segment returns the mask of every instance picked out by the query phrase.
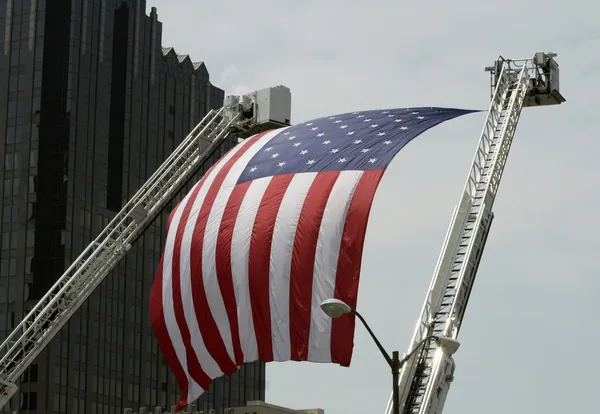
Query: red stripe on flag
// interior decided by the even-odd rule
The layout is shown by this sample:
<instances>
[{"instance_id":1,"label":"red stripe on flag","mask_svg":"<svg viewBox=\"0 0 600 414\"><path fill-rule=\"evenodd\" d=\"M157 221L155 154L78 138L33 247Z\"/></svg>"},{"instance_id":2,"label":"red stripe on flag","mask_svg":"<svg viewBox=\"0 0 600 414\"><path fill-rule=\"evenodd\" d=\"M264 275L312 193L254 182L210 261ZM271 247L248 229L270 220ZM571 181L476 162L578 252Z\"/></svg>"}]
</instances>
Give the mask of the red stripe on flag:
<instances>
[{"instance_id":1,"label":"red stripe on flag","mask_svg":"<svg viewBox=\"0 0 600 414\"><path fill-rule=\"evenodd\" d=\"M266 133L261 133L248 139L246 144L227 161L216 175L203 201L193 233L190 260L193 302L199 327L207 349L224 373L228 375L237 370L237 366L229 355L209 306L204 285L202 268L203 260L203 251L205 232L208 218L215 200L227 175L235 163L252 145Z\"/></svg>"},{"instance_id":2,"label":"red stripe on flag","mask_svg":"<svg viewBox=\"0 0 600 414\"><path fill-rule=\"evenodd\" d=\"M384 170L373 170L364 172L356 188L346 217L340 250L336 275L336 281L334 297L343 301L353 308L356 307L363 249L368 219L374 196ZM331 332L331 348L332 362L345 366L349 366L352 356L355 325L355 315L351 313L332 320Z\"/></svg>"},{"instance_id":3,"label":"red stripe on flag","mask_svg":"<svg viewBox=\"0 0 600 414\"><path fill-rule=\"evenodd\" d=\"M170 227L171 222L175 212L179 206L183 201L183 199L182 198L172 210L170 214L169 213L167 228ZM207 176L209 175L219 162L218 162L214 164L202 175L202 180ZM224 155L219 159L219 161L223 159L241 143L238 143L238 144L226 151ZM220 146L215 149L215 152L220 149L221 149L221 146ZM193 185L191 190L190 188L190 192L194 189ZM200 186L202 181L197 185ZM221 145L225 143L223 142Z\"/></svg>"},{"instance_id":4,"label":"red stripe on flag","mask_svg":"<svg viewBox=\"0 0 600 414\"><path fill-rule=\"evenodd\" d=\"M164 254L160 262L158 272L152 287L150 298L150 315L152 327L159 345L166 361L176 378L181 392L179 403L183 402L187 403L188 384L188 379L182 366L177 356L166 327L166 322L164 316L162 296L163 268Z\"/></svg>"},{"instance_id":5,"label":"red stripe on flag","mask_svg":"<svg viewBox=\"0 0 600 414\"><path fill-rule=\"evenodd\" d=\"M273 353L270 308L270 290L269 286L271 246L274 228L281 202L292 179L292 174L273 176L261 200L253 226L250 244L248 272L250 298L254 327L257 343L259 360L269 362L273 360Z\"/></svg>"},{"instance_id":6,"label":"red stripe on flag","mask_svg":"<svg viewBox=\"0 0 600 414\"><path fill-rule=\"evenodd\" d=\"M236 186L230 196L222 218L217 240L216 255L216 269L219 285L231 327L233 346L236 365L241 366L244 362L244 358L239 333L239 325L237 312L237 308L231 264L231 248L234 229L238 214L243 200L251 182L249 181Z\"/></svg>"},{"instance_id":7,"label":"red stripe on flag","mask_svg":"<svg viewBox=\"0 0 600 414\"><path fill-rule=\"evenodd\" d=\"M295 235L290 273L290 300L289 305L291 360L303 361L308 359L308 349L310 328L312 297L312 290L314 267L318 237L322 219L330 193L341 171L331 171L317 174L307 194L299 217Z\"/></svg>"},{"instance_id":8,"label":"red stripe on flag","mask_svg":"<svg viewBox=\"0 0 600 414\"><path fill-rule=\"evenodd\" d=\"M162 288L163 280L163 276L164 254L162 255L155 280L152 287L150 298L150 314L151 322L157 341L167 363L175 375L181 391L181 395L177 405L178 409L187 405L187 397L189 386L189 382L182 365L178 358L167 330L162 299L163 292ZM212 380L200 369L204 377L200 382L190 371L191 375L203 389L207 389L208 385ZM175 213L184 200L182 199L177 203L176 207L172 209L167 219L167 229L169 229ZM188 340L184 341L188 361L190 360L189 355L190 347L189 331L187 328L187 324L183 324L188 334ZM195 187L200 188L206 177L210 174L217 164L213 164L203 176L201 180ZM174 300L174 311L177 312L181 311L181 300L177 301ZM197 195L197 190L194 195L190 194L189 201L193 202ZM192 351L193 355L192 360L199 366L197 359ZM178 279L176 289L180 297L179 281ZM180 255L180 248L174 250L174 254ZM234 149L232 148L222 158ZM181 327L180 321L176 323ZM179 265L179 258L176 263ZM179 278L179 270L177 274Z\"/></svg>"},{"instance_id":9,"label":"red stripe on flag","mask_svg":"<svg viewBox=\"0 0 600 414\"><path fill-rule=\"evenodd\" d=\"M199 185L196 186L184 206L180 206L183 210L176 233L174 244L172 267L172 279L173 301L176 320L180 330L182 338L186 351L186 358L190 375L206 391L212 380L203 370L200 365L192 344L190 331L186 319L182 299L180 273L182 242L185 230L192 208L205 179L206 174L202 179Z\"/></svg>"}]
</instances>

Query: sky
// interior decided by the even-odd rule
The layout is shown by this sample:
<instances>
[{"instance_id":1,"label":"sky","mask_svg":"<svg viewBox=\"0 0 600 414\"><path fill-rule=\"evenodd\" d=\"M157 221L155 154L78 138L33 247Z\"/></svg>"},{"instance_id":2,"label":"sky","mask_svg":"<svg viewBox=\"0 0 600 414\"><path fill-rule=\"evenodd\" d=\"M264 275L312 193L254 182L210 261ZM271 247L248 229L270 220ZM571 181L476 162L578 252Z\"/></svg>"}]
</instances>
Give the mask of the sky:
<instances>
[{"instance_id":1,"label":"sky","mask_svg":"<svg viewBox=\"0 0 600 414\"><path fill-rule=\"evenodd\" d=\"M453 1L265 0L250 2L203 0L147 0L147 7L156 6L163 25L163 44L206 64L212 83L233 95L280 84L292 89L292 123L357 110L419 106L442 106L486 110L489 104L489 75L483 71L501 55L510 58L529 57L539 51L558 53L561 91L568 101L558 107L524 108L494 207L495 217L460 334L461 349L455 354L456 372L443 414L474 414L598 412L597 385L600 363L595 353L600 337L600 286L599 237L600 119L596 108L600 91L600 4L591 0L506 0L500 3L466 0ZM374 201L365 242L358 308L387 349L406 352L455 206L459 199L486 115L478 112L443 124L423 134L398 154L385 174ZM270 363L267 367L267 402L294 408L323 408L326 414L384 413L391 390L389 369L363 327L357 323L352 367L307 363Z\"/></svg>"}]
</instances>

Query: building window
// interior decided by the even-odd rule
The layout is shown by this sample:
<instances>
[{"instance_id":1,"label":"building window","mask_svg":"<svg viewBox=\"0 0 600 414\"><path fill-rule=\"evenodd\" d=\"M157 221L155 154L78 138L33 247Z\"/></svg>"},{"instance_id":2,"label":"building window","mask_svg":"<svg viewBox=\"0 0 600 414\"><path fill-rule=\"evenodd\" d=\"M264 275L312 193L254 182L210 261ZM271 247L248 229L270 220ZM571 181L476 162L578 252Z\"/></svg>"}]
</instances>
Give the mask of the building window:
<instances>
[{"instance_id":1,"label":"building window","mask_svg":"<svg viewBox=\"0 0 600 414\"><path fill-rule=\"evenodd\" d=\"M7 126L6 139L6 143L9 144L14 143L15 135L15 127L11 126L9 126L8 128Z\"/></svg>"},{"instance_id":2,"label":"building window","mask_svg":"<svg viewBox=\"0 0 600 414\"><path fill-rule=\"evenodd\" d=\"M36 149L31 149L30 152L30 167L34 167L37 166L38 158L38 150Z\"/></svg>"},{"instance_id":3,"label":"building window","mask_svg":"<svg viewBox=\"0 0 600 414\"><path fill-rule=\"evenodd\" d=\"M23 99L19 99L17 102L17 117L20 117L24 115L25 113L25 106L26 108L25 100Z\"/></svg>"},{"instance_id":4,"label":"building window","mask_svg":"<svg viewBox=\"0 0 600 414\"><path fill-rule=\"evenodd\" d=\"M18 236L18 231L12 231L11 234L11 240L10 247L15 250L18 246L19 237ZM18 217L18 206L13 206L13 215L12 217L15 221Z\"/></svg>"},{"instance_id":5,"label":"building window","mask_svg":"<svg viewBox=\"0 0 600 414\"><path fill-rule=\"evenodd\" d=\"M34 97L32 101L32 113L39 113L40 109L41 101L41 97Z\"/></svg>"},{"instance_id":6,"label":"building window","mask_svg":"<svg viewBox=\"0 0 600 414\"><path fill-rule=\"evenodd\" d=\"M15 126L9 126L7 127L6 138L6 143L10 144L14 143L18 143L22 141L23 133L23 126L18 124L15 128Z\"/></svg>"},{"instance_id":7,"label":"building window","mask_svg":"<svg viewBox=\"0 0 600 414\"><path fill-rule=\"evenodd\" d=\"M33 410L37 409L37 392L30 392L28 393L23 393L22 396L22 400L21 409L26 410Z\"/></svg>"},{"instance_id":8,"label":"building window","mask_svg":"<svg viewBox=\"0 0 600 414\"><path fill-rule=\"evenodd\" d=\"M34 230L32 229L28 229L27 232L27 239L26 241L27 247L34 247L35 241L35 237Z\"/></svg>"},{"instance_id":9,"label":"building window","mask_svg":"<svg viewBox=\"0 0 600 414\"><path fill-rule=\"evenodd\" d=\"M22 141L23 135L23 125L17 125L15 128L15 143L18 143Z\"/></svg>"},{"instance_id":10,"label":"building window","mask_svg":"<svg viewBox=\"0 0 600 414\"><path fill-rule=\"evenodd\" d=\"M43 48L41 45L37 45L36 47L35 54L35 61L38 62L42 62L43 60ZM39 23L38 25L38 30L39 28ZM43 20L42 21L43 23Z\"/></svg>"},{"instance_id":11,"label":"building window","mask_svg":"<svg viewBox=\"0 0 600 414\"><path fill-rule=\"evenodd\" d=\"M37 124L33 123L31 129L31 141L37 141L39 137L39 133Z\"/></svg>"},{"instance_id":12,"label":"building window","mask_svg":"<svg viewBox=\"0 0 600 414\"><path fill-rule=\"evenodd\" d=\"M13 67L18 66L19 60L19 49L17 48L13 48L11 51L10 62L11 60L11 66Z\"/></svg>"},{"instance_id":13,"label":"building window","mask_svg":"<svg viewBox=\"0 0 600 414\"><path fill-rule=\"evenodd\" d=\"M29 367L28 367L23 376L23 383L34 383L38 381L38 366L37 364L33 364Z\"/></svg>"},{"instance_id":14,"label":"building window","mask_svg":"<svg viewBox=\"0 0 600 414\"><path fill-rule=\"evenodd\" d=\"M8 116L13 118L17 116L17 101L15 100L9 100L8 105Z\"/></svg>"},{"instance_id":15,"label":"building window","mask_svg":"<svg viewBox=\"0 0 600 414\"><path fill-rule=\"evenodd\" d=\"M8 171L8 170L12 170L14 167L14 153L10 152L7 152L5 155L5 165L4 169Z\"/></svg>"},{"instance_id":16,"label":"building window","mask_svg":"<svg viewBox=\"0 0 600 414\"><path fill-rule=\"evenodd\" d=\"M4 182L4 197L8 197L12 195L12 180L10 179L5 179ZM6 207L4 207L4 212L6 212ZM9 211L9 216L10 214L10 209Z\"/></svg>"},{"instance_id":17,"label":"building window","mask_svg":"<svg viewBox=\"0 0 600 414\"><path fill-rule=\"evenodd\" d=\"M25 273L28 274L32 274L33 272L33 265L34 257L32 256L27 256L26 261L26 266Z\"/></svg>"},{"instance_id":18,"label":"building window","mask_svg":"<svg viewBox=\"0 0 600 414\"><path fill-rule=\"evenodd\" d=\"M36 193L37 191L37 175L35 175L29 177L29 193L32 194Z\"/></svg>"},{"instance_id":19,"label":"building window","mask_svg":"<svg viewBox=\"0 0 600 414\"><path fill-rule=\"evenodd\" d=\"M13 179L5 179L4 182L4 197L8 197L12 195L18 195L20 190L20 178L15 178Z\"/></svg>"},{"instance_id":20,"label":"building window","mask_svg":"<svg viewBox=\"0 0 600 414\"><path fill-rule=\"evenodd\" d=\"M36 212L35 210L36 204L37 203L33 202L28 203L27 219L30 220L34 220L35 218Z\"/></svg>"},{"instance_id":21,"label":"building window","mask_svg":"<svg viewBox=\"0 0 600 414\"><path fill-rule=\"evenodd\" d=\"M42 85L42 72L43 71L39 70L34 73L34 88L40 88Z\"/></svg>"},{"instance_id":22,"label":"building window","mask_svg":"<svg viewBox=\"0 0 600 414\"><path fill-rule=\"evenodd\" d=\"M12 190L14 196L19 195L20 191L20 178L14 178L13 181L13 186ZM16 164L15 166L18 168L18 167ZM16 161L16 158L15 159Z\"/></svg>"},{"instance_id":23,"label":"building window","mask_svg":"<svg viewBox=\"0 0 600 414\"><path fill-rule=\"evenodd\" d=\"M12 75L9 79L9 92L16 92L18 87L18 78L16 75Z\"/></svg>"}]
</instances>

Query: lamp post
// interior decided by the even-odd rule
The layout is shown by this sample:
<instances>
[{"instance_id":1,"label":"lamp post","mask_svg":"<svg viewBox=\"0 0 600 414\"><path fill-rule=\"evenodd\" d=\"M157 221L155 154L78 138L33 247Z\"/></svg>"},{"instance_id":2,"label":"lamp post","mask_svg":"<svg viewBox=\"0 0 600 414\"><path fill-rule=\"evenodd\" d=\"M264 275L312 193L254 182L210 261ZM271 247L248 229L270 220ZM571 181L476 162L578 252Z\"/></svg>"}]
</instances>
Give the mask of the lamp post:
<instances>
[{"instance_id":1,"label":"lamp post","mask_svg":"<svg viewBox=\"0 0 600 414\"><path fill-rule=\"evenodd\" d=\"M367 330L390 367L392 371L393 391L392 397L393 403L393 414L400 414L399 394L399 373L403 366L416 352L421 346L430 340L434 340L438 346L446 350L450 356L459 348L460 343L452 338L436 335L427 336L418 343L404 358L399 359L399 351L393 351L391 357L377 338L361 314L344 302L338 299L331 298L322 302L320 306L324 313L332 318L336 318L348 313L352 313L357 316Z\"/></svg>"}]
</instances>

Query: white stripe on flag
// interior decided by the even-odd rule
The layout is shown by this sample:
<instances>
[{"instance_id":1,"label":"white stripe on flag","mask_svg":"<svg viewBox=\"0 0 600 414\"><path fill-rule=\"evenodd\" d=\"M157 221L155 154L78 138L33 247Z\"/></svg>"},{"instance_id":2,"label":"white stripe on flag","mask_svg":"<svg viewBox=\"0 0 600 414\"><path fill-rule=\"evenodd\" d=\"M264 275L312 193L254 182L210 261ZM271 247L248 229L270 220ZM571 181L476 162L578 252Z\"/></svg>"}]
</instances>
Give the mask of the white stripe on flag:
<instances>
[{"instance_id":1,"label":"white stripe on flag","mask_svg":"<svg viewBox=\"0 0 600 414\"><path fill-rule=\"evenodd\" d=\"M311 320L308 351L308 360L315 362L331 362L331 350L330 345L332 320L319 308L322 301L334 296L335 283L340 249L347 214L352 197L358 183L364 171L342 171L334 185L328 199L320 226L317 244L313 277L311 307Z\"/></svg>"},{"instance_id":2,"label":"white stripe on flag","mask_svg":"<svg viewBox=\"0 0 600 414\"><path fill-rule=\"evenodd\" d=\"M240 157L233 165L222 184L216 197L207 221L203 244L202 259L202 274L207 300L211 313L216 324L232 361L235 361L230 323L218 281L216 266L216 249L220 226L224 211L230 196L239 178L254 155L269 141L281 131L276 130L267 133L254 142Z\"/></svg>"},{"instance_id":3,"label":"white stripe on flag","mask_svg":"<svg viewBox=\"0 0 600 414\"><path fill-rule=\"evenodd\" d=\"M286 361L290 359L291 352L289 311L290 289L290 272L296 229L300 215L305 199L317 173L305 173L294 175L282 199L275 223L270 253L269 290L273 357L275 361Z\"/></svg>"},{"instance_id":4,"label":"white stripe on flag","mask_svg":"<svg viewBox=\"0 0 600 414\"><path fill-rule=\"evenodd\" d=\"M181 241L180 268L180 282L182 305L189 330L191 343L203 371L211 378L216 378L223 375L221 368L207 349L201 333L195 311L194 300L192 294L191 271L190 265L191 255L191 248L193 241L193 235L199 213L207 193L216 176L230 158L238 151L246 145L245 141L234 148L223 158L217 163L209 174L205 178L192 207L189 215ZM211 337L206 339L210 341Z\"/></svg>"},{"instance_id":5,"label":"white stripe on flag","mask_svg":"<svg viewBox=\"0 0 600 414\"><path fill-rule=\"evenodd\" d=\"M173 253L178 226L185 206L189 200L191 191L179 204L173 215L167 236L164 252L163 267L162 290L163 314L168 335L175 351L177 357L188 380L188 395L190 395L190 388L201 388L191 377L187 365L186 350L175 316L172 289L172 267ZM197 183L194 188L198 185Z\"/></svg>"},{"instance_id":6,"label":"white stripe on flag","mask_svg":"<svg viewBox=\"0 0 600 414\"><path fill-rule=\"evenodd\" d=\"M244 362L256 361L258 357L257 341L254 327L250 297L248 275L248 270L250 243L256 215L264 194L272 178L266 177L252 181L241 204L232 235L231 256L232 275L235 275L234 287L238 313L239 332L242 350L244 354Z\"/></svg>"}]
</instances>

